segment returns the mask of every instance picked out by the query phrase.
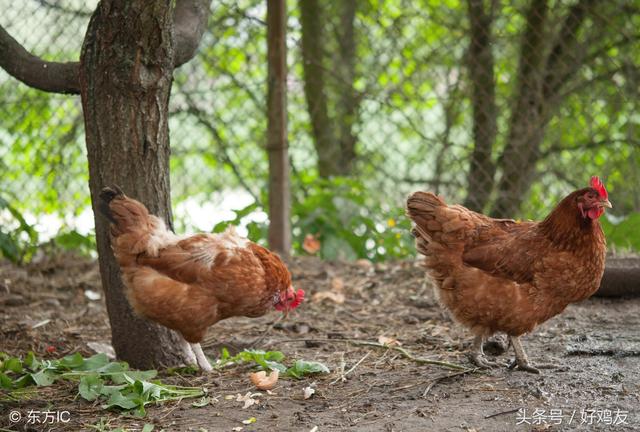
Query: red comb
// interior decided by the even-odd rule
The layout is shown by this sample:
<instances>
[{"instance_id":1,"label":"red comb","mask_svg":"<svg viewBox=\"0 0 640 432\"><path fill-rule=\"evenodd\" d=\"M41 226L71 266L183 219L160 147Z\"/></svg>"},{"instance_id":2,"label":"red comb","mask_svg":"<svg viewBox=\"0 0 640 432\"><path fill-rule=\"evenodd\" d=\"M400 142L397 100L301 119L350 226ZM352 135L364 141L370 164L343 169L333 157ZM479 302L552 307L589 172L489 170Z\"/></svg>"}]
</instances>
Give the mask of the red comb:
<instances>
[{"instance_id":1,"label":"red comb","mask_svg":"<svg viewBox=\"0 0 640 432\"><path fill-rule=\"evenodd\" d=\"M602 198L607 199L608 199L608 193L604 185L598 176L592 176L591 179L590 183L590 187L596 190Z\"/></svg>"},{"instance_id":2,"label":"red comb","mask_svg":"<svg viewBox=\"0 0 640 432\"><path fill-rule=\"evenodd\" d=\"M295 295L295 299L291 301L288 305L288 309L292 310L296 308L303 302L305 294L305 291L299 288Z\"/></svg>"}]
</instances>

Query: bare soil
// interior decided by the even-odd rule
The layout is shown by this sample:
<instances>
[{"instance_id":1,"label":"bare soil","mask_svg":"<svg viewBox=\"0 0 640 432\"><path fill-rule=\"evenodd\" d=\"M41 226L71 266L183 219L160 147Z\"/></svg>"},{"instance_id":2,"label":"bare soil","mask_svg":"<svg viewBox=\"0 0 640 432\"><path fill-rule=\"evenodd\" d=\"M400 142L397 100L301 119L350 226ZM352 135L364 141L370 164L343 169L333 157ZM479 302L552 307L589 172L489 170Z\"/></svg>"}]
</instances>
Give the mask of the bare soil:
<instances>
[{"instance_id":1,"label":"bare soil","mask_svg":"<svg viewBox=\"0 0 640 432\"><path fill-rule=\"evenodd\" d=\"M439 307L421 269L414 261L383 264L328 262L303 257L290 265L296 287L306 289L309 300L286 320L272 325L279 316L274 313L259 319L232 318L213 327L203 347L212 359L218 358L220 345L237 349L255 344L255 348L282 351L288 359L318 360L330 367L331 373L298 380L281 379L271 394L255 390L248 378L250 367L242 365L217 370L210 374L180 375L161 374L166 382L208 388L212 403L197 409L191 399L149 407L145 419L120 415L78 398L75 383L61 382L35 391L27 398L12 400L0 391L0 430L112 430L118 427L139 431L146 422L154 425L156 431L337 431L489 431L640 430L640 323L638 298L596 298L574 305L522 340L532 363L557 365L537 375L502 368L486 371L473 369L465 356L470 336ZM0 261L0 350L19 356L33 350L40 358L56 358L78 351L87 356L96 353L87 345L93 342L109 343L110 329L103 300L90 300L85 292L101 292L96 262L59 254L22 268ZM28 426L25 420L28 410L69 411L70 422ZM236 397L251 392L259 402L244 410ZM428 359L464 366L460 370L424 361ZM314 294L330 291L333 298L311 301ZM24 419L12 424L8 413L16 409ZM510 360L512 351L495 357L504 364ZM304 387L312 387L316 394L304 400ZM247 426L241 422L253 416L257 421ZM55 347L55 352L47 353L47 347Z\"/></svg>"}]
</instances>

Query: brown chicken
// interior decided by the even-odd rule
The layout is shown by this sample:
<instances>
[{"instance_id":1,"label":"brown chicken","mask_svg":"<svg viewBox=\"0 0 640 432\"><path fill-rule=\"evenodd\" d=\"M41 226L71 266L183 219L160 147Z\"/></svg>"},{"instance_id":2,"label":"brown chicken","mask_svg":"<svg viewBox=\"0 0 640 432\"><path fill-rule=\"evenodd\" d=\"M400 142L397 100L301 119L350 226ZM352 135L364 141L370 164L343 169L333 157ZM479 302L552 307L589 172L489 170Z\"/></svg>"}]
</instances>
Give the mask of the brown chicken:
<instances>
[{"instance_id":1,"label":"brown chicken","mask_svg":"<svg viewBox=\"0 0 640 432\"><path fill-rule=\"evenodd\" d=\"M304 297L304 290L294 291L289 271L279 257L265 248L237 235L232 228L221 234L199 234L181 237L168 230L162 220L150 214L143 204L126 196L117 186L102 189L100 210L111 222L110 234L112 250L120 266L128 300L138 314L176 331L182 336L182 348L186 364L196 364L203 370L211 370L211 366L203 353L199 343L204 337L208 327L223 319L236 316L258 317L263 315L272 307L285 313L299 306Z\"/></svg>"},{"instance_id":2,"label":"brown chicken","mask_svg":"<svg viewBox=\"0 0 640 432\"><path fill-rule=\"evenodd\" d=\"M417 192L410 196L407 203L407 213L415 225L412 232L416 239L417 250L426 257L425 264L441 303L450 311L455 319L471 330L475 337L470 358L479 367L491 367L497 365L484 357L483 342L489 336L497 332L506 332L515 352L515 360L509 367L536 373L540 372L530 365L519 338L550 318L562 312L568 304L588 298L598 289L604 270L606 247L605 239L598 219L604 212L605 207L611 208L606 189L598 177L592 177L589 187L575 191L563 199L553 211L541 222L518 222L506 219L495 219L472 211L460 205L447 205L442 198L427 192Z\"/></svg>"}]
</instances>

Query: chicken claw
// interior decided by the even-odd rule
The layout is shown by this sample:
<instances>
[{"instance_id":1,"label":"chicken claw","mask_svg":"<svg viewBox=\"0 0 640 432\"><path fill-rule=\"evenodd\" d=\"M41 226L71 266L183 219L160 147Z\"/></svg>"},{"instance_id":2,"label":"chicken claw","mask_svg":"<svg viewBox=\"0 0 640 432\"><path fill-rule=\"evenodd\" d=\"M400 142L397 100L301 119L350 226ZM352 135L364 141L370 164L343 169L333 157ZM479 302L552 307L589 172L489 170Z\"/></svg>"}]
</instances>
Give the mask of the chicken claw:
<instances>
[{"instance_id":1,"label":"chicken claw","mask_svg":"<svg viewBox=\"0 0 640 432\"><path fill-rule=\"evenodd\" d=\"M472 349L469 354L469 358L472 363L477 366L481 368L488 369L503 366L497 362L491 361L487 359L483 351L483 347L484 339L482 336L476 336L474 340Z\"/></svg>"},{"instance_id":2,"label":"chicken claw","mask_svg":"<svg viewBox=\"0 0 640 432\"><path fill-rule=\"evenodd\" d=\"M186 366L190 366L198 364L196 356L193 350L191 345L183 338L179 335L180 341L180 347L182 350L183 356L183 360Z\"/></svg>"},{"instance_id":3,"label":"chicken claw","mask_svg":"<svg viewBox=\"0 0 640 432\"><path fill-rule=\"evenodd\" d=\"M201 370L207 372L211 372L213 369L207 358L204 353L199 343L194 343L196 344L191 344L191 348L192 348L194 353L197 360L197 363Z\"/></svg>"},{"instance_id":4,"label":"chicken claw","mask_svg":"<svg viewBox=\"0 0 640 432\"><path fill-rule=\"evenodd\" d=\"M515 369L517 366L517 370L538 374L540 373L540 370L530 365L526 354L518 337L510 336L509 338L512 346L513 346L515 354L515 359L509 364L508 369Z\"/></svg>"}]
</instances>

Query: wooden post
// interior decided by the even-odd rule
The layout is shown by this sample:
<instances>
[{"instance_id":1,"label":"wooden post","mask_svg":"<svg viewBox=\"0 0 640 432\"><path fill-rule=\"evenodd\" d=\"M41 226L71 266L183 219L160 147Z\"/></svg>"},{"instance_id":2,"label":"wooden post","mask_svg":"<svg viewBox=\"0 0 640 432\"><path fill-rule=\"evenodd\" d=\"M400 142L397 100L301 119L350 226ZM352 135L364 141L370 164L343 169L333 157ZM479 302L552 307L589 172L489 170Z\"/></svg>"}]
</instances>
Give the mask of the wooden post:
<instances>
[{"instance_id":1,"label":"wooden post","mask_svg":"<svg viewBox=\"0 0 640 432\"><path fill-rule=\"evenodd\" d=\"M289 257L291 245L289 160L288 156L286 78L287 80L286 47L286 0L267 0L267 33L268 55L268 85L267 108L268 116L267 139L267 148L269 163L269 217L270 221L268 235L269 247L280 254L285 259Z\"/></svg>"}]
</instances>

